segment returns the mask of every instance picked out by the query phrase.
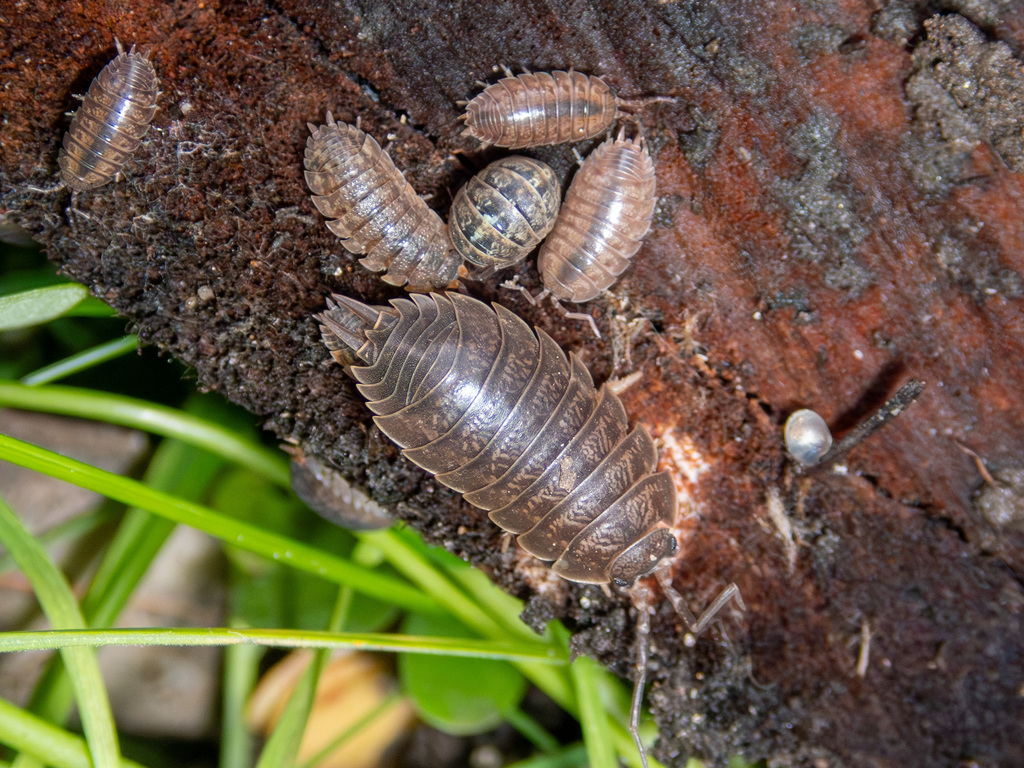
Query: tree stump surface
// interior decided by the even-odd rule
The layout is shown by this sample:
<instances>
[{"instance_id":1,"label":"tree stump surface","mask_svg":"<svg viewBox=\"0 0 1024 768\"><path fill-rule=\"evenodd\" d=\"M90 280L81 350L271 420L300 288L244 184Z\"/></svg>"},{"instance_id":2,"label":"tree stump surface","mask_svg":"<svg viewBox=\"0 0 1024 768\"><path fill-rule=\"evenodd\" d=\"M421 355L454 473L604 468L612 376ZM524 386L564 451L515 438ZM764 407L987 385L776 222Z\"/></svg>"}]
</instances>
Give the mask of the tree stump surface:
<instances>
[{"instance_id":1,"label":"tree stump surface","mask_svg":"<svg viewBox=\"0 0 1024 768\"><path fill-rule=\"evenodd\" d=\"M641 372L622 397L631 418L659 437L663 461L689 495L678 522L682 543L676 585L697 609L735 580L746 604L688 649L667 601L653 617L651 703L662 733L657 756L679 766L693 753L719 766L735 753L788 766L1024 765L1024 262L1024 5L998 2L945 2L940 17L920 3L452 3L134 3L131 11L103 2L20 4L4 0L0 28L0 223L32 232L65 272L129 319L141 338L193 367L199 387L217 390L265 420L267 430L329 460L424 535L488 570L498 584L528 600L527 617L534 625L556 616L576 631L575 648L630 676L634 618L627 596L553 580L545 567L500 544L500 530L409 462L374 428L353 386L327 356L312 318L334 291L379 304L398 294L348 255L313 208L301 171L308 122L356 121L383 144L420 194L442 214L471 173L502 154L461 136L457 100L471 98L499 64L536 71L571 68L603 76L623 99L647 100L635 113L656 159L659 199L654 227L613 294L584 306L603 334L490 283L466 283L470 295L502 303L582 357L598 381ZM155 123L122 180L74 197L37 191L58 182L57 154L75 99L114 54L113 36L150 52L163 88ZM780 425L797 407L813 407L841 435L911 377L929 385L905 414L833 466L797 472L784 453ZM568 180L575 164L570 145L529 150ZM507 275L535 293L541 284L532 258ZM996 483L988 484L966 447L983 459Z\"/></svg>"}]
</instances>

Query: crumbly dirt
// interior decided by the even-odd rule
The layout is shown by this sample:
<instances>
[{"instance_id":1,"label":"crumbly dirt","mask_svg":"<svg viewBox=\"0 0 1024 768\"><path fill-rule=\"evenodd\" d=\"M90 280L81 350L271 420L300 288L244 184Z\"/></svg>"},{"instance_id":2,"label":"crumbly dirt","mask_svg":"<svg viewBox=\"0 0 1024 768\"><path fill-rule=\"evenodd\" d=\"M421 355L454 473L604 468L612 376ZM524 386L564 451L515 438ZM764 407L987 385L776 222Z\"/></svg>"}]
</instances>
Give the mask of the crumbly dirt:
<instances>
[{"instance_id":1,"label":"crumbly dirt","mask_svg":"<svg viewBox=\"0 0 1024 768\"><path fill-rule=\"evenodd\" d=\"M585 305L603 334L491 283L465 286L473 296L503 303L581 356L598 380L643 373L622 396L628 412L663 441L666 466L692 469L676 585L698 607L734 580L747 603L689 648L667 603L654 616L651 704L662 731L658 756L678 766L694 753L719 766L735 753L788 766L1024 765L1024 537L1020 510L987 515L986 480L967 447L1002 481L1024 466L1024 194L1021 100L1024 5L1004 2L889 3L451 3L218 2L134 3L131 13L103 1L35 4L0 1L0 220L32 232L64 270L127 317L142 339L192 366L199 386L218 391L264 419L266 428L324 458L434 541L487 568L499 584L526 599L531 623L561 616L577 633L574 647L629 675L634 618L627 596L551 581L544 568L500 547L500 533L485 518L403 459L372 425L353 387L329 359L310 317L333 291L377 303L399 294L352 260L314 211L301 173L307 121L360 119L442 216L465 178L500 154L459 135L457 100L472 97L497 65L600 73L626 99L673 96L635 111L656 155L659 202L655 227L613 295ZM57 183L57 152L78 94L114 54L113 35L149 50L164 90L153 129L119 182L76 196L38 191ZM785 459L780 426L795 408L812 407L841 435L913 376L929 387L903 416L846 457L843 467L799 472ZM570 146L533 150L567 180L575 163ZM506 275L534 292L541 285L532 259Z\"/></svg>"}]
</instances>

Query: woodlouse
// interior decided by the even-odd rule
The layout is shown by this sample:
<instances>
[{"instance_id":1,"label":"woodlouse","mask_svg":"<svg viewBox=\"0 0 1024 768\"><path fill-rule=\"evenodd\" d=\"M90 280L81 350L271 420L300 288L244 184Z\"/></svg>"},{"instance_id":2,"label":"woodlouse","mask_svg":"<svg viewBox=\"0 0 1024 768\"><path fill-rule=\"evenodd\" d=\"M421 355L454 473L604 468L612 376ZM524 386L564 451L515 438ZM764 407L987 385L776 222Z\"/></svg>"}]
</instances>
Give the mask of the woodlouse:
<instances>
[{"instance_id":1,"label":"woodlouse","mask_svg":"<svg viewBox=\"0 0 1024 768\"><path fill-rule=\"evenodd\" d=\"M523 259L539 244L552 228L560 206L561 188L553 170L546 163L520 156L511 156L494 161L461 188L454 199L449 216L449 232L455 248L469 262L490 272L512 265Z\"/></svg>"},{"instance_id":2,"label":"woodlouse","mask_svg":"<svg viewBox=\"0 0 1024 768\"><path fill-rule=\"evenodd\" d=\"M135 46L127 53L122 52L104 67L92 82L64 137L58 160L64 182L74 191L84 191L104 185L112 179L136 149L147 132L157 109L158 83L156 72L146 56L135 52Z\"/></svg>"},{"instance_id":3,"label":"woodlouse","mask_svg":"<svg viewBox=\"0 0 1024 768\"><path fill-rule=\"evenodd\" d=\"M337 121L328 112L326 125L308 125L311 132L304 155L306 181L313 194L313 203L327 220L327 227L341 239L342 244L350 253L366 255L359 262L370 271L387 271L382 280L397 286L406 285L411 290L424 290L449 284L456 277L461 260L452 247L445 225L437 214L422 200L374 139L355 126Z\"/></svg>"},{"instance_id":4,"label":"woodlouse","mask_svg":"<svg viewBox=\"0 0 1024 768\"><path fill-rule=\"evenodd\" d=\"M453 292L391 300L390 306L370 306L336 294L327 311L317 316L325 345L356 381L380 429L402 449L402 454L490 515L491 521L517 536L518 543L565 578L576 582L627 585L652 572L691 631L700 632L725 603L739 595L731 584L697 620L671 584L671 558L678 546L670 528L677 511L675 484L667 471L656 472L657 456L652 439L643 425L630 430L621 400L604 385L598 390L577 356L567 356L543 330L533 330L511 312ZM636 684L631 715L633 737L643 755L637 727L646 670L646 644L649 625L647 587L638 584L639 609Z\"/></svg>"},{"instance_id":5,"label":"woodlouse","mask_svg":"<svg viewBox=\"0 0 1024 768\"><path fill-rule=\"evenodd\" d=\"M507 69L505 77L488 87L466 104L466 113L460 118L466 121L465 135L473 136L484 143L509 148L521 148L584 140L598 135L609 128L617 117L619 102L614 92L600 77L587 75L571 70L565 71L526 73L514 77Z\"/></svg>"},{"instance_id":6,"label":"woodlouse","mask_svg":"<svg viewBox=\"0 0 1024 768\"><path fill-rule=\"evenodd\" d=\"M553 229L541 248L538 265L546 289L559 298L577 302L589 301L612 284L627 267L650 227L656 201L654 166L643 139L625 139L623 129L617 137L604 142L583 162L569 188Z\"/></svg>"}]
</instances>

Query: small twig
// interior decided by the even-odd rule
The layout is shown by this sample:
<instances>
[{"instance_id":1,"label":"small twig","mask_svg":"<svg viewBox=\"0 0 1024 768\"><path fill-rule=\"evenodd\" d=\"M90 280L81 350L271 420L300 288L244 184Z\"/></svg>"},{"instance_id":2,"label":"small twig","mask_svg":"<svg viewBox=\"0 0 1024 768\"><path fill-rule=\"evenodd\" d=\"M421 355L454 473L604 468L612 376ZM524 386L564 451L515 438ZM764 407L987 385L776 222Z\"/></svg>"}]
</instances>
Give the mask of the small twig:
<instances>
[{"instance_id":1,"label":"small twig","mask_svg":"<svg viewBox=\"0 0 1024 768\"><path fill-rule=\"evenodd\" d=\"M924 391L926 383L915 379L905 385L872 416L859 424L832 447L818 462L817 467L829 464L863 441L901 413Z\"/></svg>"}]
</instances>

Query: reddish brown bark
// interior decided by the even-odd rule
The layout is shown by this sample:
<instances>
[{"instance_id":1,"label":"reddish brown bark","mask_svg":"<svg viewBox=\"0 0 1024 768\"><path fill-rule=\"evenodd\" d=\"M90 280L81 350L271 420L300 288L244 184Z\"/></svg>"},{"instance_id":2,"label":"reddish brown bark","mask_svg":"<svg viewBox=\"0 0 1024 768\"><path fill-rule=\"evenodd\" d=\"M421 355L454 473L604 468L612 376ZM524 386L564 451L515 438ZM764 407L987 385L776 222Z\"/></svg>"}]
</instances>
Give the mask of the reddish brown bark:
<instances>
[{"instance_id":1,"label":"reddish brown bark","mask_svg":"<svg viewBox=\"0 0 1024 768\"><path fill-rule=\"evenodd\" d=\"M1008 517L994 525L972 501L985 483L965 445L1008 478L1024 465L1024 150L1023 12L1019 4L942 2L949 14L929 19L923 4L816 3L463 5L322 3L137 5L131 13L98 1L25 8L4 0L0 33L2 214L36 234L66 271L135 322L141 336L195 367L199 381L259 414L280 438L296 438L398 509L428 538L491 569L497 582L529 599L538 570L499 549L496 528L410 465L369 425L366 411L320 345L310 316L333 290L376 302L395 295L348 256L313 211L301 174L307 121L319 122L328 108L385 141L397 165L442 214L470 171L452 152L479 168L498 155L458 136L456 100L470 97L495 64L599 73L625 98L674 95L675 104L651 103L637 114L656 155L660 201L654 230L611 298L588 305L605 337L493 285L469 285L472 295L501 301L581 355L599 380L640 370L644 375L623 397L631 416L682 452L690 442L709 467L696 479L677 584L698 606L731 580L739 584L748 608L687 650L667 605L655 617L653 703L662 731L661 755L673 762L692 752L719 763L735 752L788 765L1024 765L1024 543L1020 491L1006 490ZM161 110L126 180L77 197L72 215L66 196L31 191L56 182L56 156L72 99L113 55L112 34L150 48L162 85ZM780 426L791 409L811 406L841 433L913 376L929 387L904 416L848 456L845 475L824 468L799 475L786 461ZM532 620L558 615L578 630L576 645L628 674L632 625L626 599L567 585L562 601L530 599ZM568 146L535 151L566 179L574 162ZM856 673L864 626L872 635L865 675ZM517 271L523 286L540 287L532 261ZM769 498L784 512L771 521Z\"/></svg>"}]
</instances>

